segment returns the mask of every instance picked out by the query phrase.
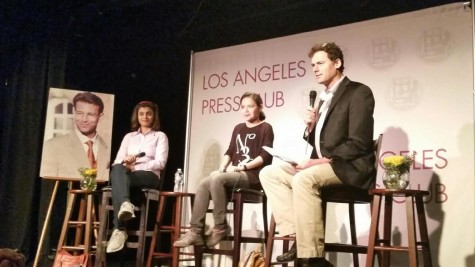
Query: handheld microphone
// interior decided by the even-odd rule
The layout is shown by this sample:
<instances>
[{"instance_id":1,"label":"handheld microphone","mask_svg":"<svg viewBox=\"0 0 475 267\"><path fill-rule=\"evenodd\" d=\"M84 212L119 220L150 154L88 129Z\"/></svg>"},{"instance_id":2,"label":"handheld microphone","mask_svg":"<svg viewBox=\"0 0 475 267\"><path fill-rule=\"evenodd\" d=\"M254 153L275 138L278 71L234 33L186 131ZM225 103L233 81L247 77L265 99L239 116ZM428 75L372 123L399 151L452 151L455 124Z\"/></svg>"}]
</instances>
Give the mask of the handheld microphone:
<instances>
[{"instance_id":1,"label":"handheld microphone","mask_svg":"<svg viewBox=\"0 0 475 267\"><path fill-rule=\"evenodd\" d=\"M135 157L138 158L145 156L145 152L141 152L137 154L136 153ZM125 160L124 160L120 163L123 164L125 163Z\"/></svg>"},{"instance_id":2,"label":"handheld microphone","mask_svg":"<svg viewBox=\"0 0 475 267\"><path fill-rule=\"evenodd\" d=\"M311 90L309 96L309 102L311 107L314 108L315 100L316 100L317 92L315 90ZM309 138L310 134L308 130L308 126L307 125L306 132L307 136L306 137L307 144L306 147L305 152L307 155L307 150L309 143Z\"/></svg>"},{"instance_id":3,"label":"handheld microphone","mask_svg":"<svg viewBox=\"0 0 475 267\"><path fill-rule=\"evenodd\" d=\"M309 96L310 105L313 109L314 105L316 99L317 93L315 90L311 90Z\"/></svg>"}]
</instances>

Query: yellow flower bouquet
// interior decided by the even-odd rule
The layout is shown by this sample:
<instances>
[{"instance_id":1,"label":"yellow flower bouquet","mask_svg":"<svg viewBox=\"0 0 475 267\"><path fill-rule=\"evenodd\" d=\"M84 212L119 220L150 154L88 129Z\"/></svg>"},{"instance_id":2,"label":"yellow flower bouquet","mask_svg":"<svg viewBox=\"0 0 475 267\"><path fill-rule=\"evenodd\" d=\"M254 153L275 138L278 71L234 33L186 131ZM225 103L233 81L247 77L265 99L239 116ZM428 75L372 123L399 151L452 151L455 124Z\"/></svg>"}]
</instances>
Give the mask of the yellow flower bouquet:
<instances>
[{"instance_id":1,"label":"yellow flower bouquet","mask_svg":"<svg viewBox=\"0 0 475 267\"><path fill-rule=\"evenodd\" d=\"M97 169L93 168L80 167L78 170L80 174L83 178L80 183L80 188L84 190L95 190L97 186L96 178L97 176Z\"/></svg>"},{"instance_id":2,"label":"yellow flower bouquet","mask_svg":"<svg viewBox=\"0 0 475 267\"><path fill-rule=\"evenodd\" d=\"M385 172L383 176L383 183L386 188L394 190L399 190L404 189L408 186L409 182L409 174L411 165L414 161L415 154L410 155L397 155L389 156L383 159L383 165L385 169Z\"/></svg>"},{"instance_id":3,"label":"yellow flower bouquet","mask_svg":"<svg viewBox=\"0 0 475 267\"><path fill-rule=\"evenodd\" d=\"M404 155L406 156L396 155L392 155L394 156L389 156L383 159L383 164L387 172L393 172L400 173L409 172L411 166L414 160L414 156Z\"/></svg>"}]
</instances>

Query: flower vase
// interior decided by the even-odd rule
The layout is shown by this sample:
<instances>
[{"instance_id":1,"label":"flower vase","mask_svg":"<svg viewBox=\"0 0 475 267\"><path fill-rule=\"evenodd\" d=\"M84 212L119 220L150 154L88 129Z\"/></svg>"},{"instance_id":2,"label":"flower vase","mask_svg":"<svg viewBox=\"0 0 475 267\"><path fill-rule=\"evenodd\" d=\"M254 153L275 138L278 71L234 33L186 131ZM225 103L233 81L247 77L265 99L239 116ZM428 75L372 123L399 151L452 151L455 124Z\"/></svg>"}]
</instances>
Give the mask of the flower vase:
<instances>
[{"instance_id":1,"label":"flower vase","mask_svg":"<svg viewBox=\"0 0 475 267\"><path fill-rule=\"evenodd\" d=\"M80 182L80 188L83 190L89 190L94 191L97 187L97 182L95 177L83 177L83 178Z\"/></svg>"},{"instance_id":2,"label":"flower vase","mask_svg":"<svg viewBox=\"0 0 475 267\"><path fill-rule=\"evenodd\" d=\"M394 171L395 172L391 172L385 171L382 178L384 186L388 189L393 190L402 190L406 188L409 184L409 172L404 172L402 173Z\"/></svg>"}]
</instances>

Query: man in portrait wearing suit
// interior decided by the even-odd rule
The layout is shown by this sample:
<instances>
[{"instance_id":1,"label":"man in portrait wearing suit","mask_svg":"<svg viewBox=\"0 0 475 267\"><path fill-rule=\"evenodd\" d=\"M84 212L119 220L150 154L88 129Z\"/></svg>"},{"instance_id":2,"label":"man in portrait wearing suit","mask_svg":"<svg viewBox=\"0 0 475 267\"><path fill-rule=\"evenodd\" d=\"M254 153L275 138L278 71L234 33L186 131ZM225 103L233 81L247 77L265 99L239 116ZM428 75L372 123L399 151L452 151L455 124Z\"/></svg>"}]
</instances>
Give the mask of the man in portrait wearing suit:
<instances>
[{"instance_id":1,"label":"man in portrait wearing suit","mask_svg":"<svg viewBox=\"0 0 475 267\"><path fill-rule=\"evenodd\" d=\"M313 147L311 158L296 165L286 163L279 165L269 165L260 172L260 180L270 202L279 232L283 236L291 236L295 234L296 242L290 251L277 257L277 261L283 262L298 259L303 266L324 267L333 265L324 258L324 241L325 233L320 194L323 187L329 186L348 185L360 188L367 189L374 185L376 176L374 151L373 146L373 133L374 123L373 114L375 102L371 89L364 84L352 81L343 74L344 66L343 52L335 43L322 43L312 47L309 54L314 75L318 84L324 85L324 90L320 95L320 101L316 108L308 107L304 121L307 127L303 136Z\"/></svg>"},{"instance_id":2,"label":"man in portrait wearing suit","mask_svg":"<svg viewBox=\"0 0 475 267\"><path fill-rule=\"evenodd\" d=\"M101 118L104 114L104 105L102 99L96 95L90 92L79 92L73 99L75 127L71 133L55 137L45 142L43 148L42 163L40 173L41 177L75 178L80 178L78 168L82 167L93 168L97 168L97 177L98 181L103 181L108 180L110 160L110 149L106 142L97 134L97 126Z\"/></svg>"}]
</instances>

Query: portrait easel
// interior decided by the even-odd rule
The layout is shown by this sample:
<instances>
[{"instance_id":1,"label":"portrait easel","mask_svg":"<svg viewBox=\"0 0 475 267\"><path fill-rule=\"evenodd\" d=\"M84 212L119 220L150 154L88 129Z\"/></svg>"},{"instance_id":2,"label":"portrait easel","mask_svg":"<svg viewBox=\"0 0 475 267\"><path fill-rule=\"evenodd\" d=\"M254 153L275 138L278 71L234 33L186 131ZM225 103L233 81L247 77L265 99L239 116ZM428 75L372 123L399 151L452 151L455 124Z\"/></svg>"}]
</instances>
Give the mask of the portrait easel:
<instances>
[{"instance_id":1,"label":"portrait easel","mask_svg":"<svg viewBox=\"0 0 475 267\"><path fill-rule=\"evenodd\" d=\"M71 212L75 202L75 197L76 195L69 192L73 187L73 182L79 182L78 179L54 177L43 177L44 179L51 180L55 180L54 188L53 189L47 211L46 217L44 221L38 246L34 262L32 267L38 267L39 260L43 245L45 236L50 222L52 209L56 198L58 188L61 181L68 181L68 195L66 211L63 223L61 234L58 245L58 249L62 247L65 236L65 231L67 231L68 225L69 219L70 221ZM98 220L96 219L93 197L90 192L80 203L79 216L83 221L85 215L86 225L86 233L90 233L91 229L90 229L89 225L97 224ZM91 246L90 240L87 236L85 242L88 248L85 248L84 252L89 255L89 246ZM76 233L76 243L78 240L82 234L82 231L79 237ZM86 208L84 205L87 200ZM77 191L83 191L82 189Z\"/></svg>"},{"instance_id":2,"label":"portrait easel","mask_svg":"<svg viewBox=\"0 0 475 267\"><path fill-rule=\"evenodd\" d=\"M95 166L97 173L97 183L107 183L110 169L110 150L114 103L114 95L96 92L58 88L49 88L41 166L39 176L46 180L53 180L54 184L42 229L33 266L37 267L47 230L50 226L53 208L58 192L60 182L68 181L67 207L57 251L63 249L75 251L84 250L83 254L88 254L91 234L98 224L94 210L94 191L86 190L76 190L76 185L82 178L78 171L85 166ZM73 247L68 245L66 232L72 224L77 229ZM76 213L75 204L76 196L80 201L78 221L71 220L72 212ZM88 129L81 129L85 122ZM84 229L88 235L83 239ZM84 241L84 247L77 246Z\"/></svg>"},{"instance_id":3,"label":"portrait easel","mask_svg":"<svg viewBox=\"0 0 475 267\"><path fill-rule=\"evenodd\" d=\"M33 267L37 267L38 265L39 257L41 253L43 243L46 232L47 227L48 228L50 220L52 208L54 203L59 185L60 180L56 180L55 183L51 197L49 205L47 211L46 217L44 221L38 246L37 249L34 262Z\"/></svg>"}]
</instances>

